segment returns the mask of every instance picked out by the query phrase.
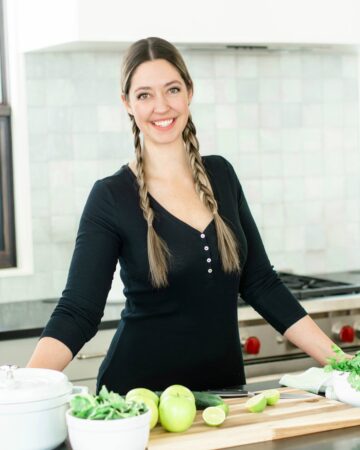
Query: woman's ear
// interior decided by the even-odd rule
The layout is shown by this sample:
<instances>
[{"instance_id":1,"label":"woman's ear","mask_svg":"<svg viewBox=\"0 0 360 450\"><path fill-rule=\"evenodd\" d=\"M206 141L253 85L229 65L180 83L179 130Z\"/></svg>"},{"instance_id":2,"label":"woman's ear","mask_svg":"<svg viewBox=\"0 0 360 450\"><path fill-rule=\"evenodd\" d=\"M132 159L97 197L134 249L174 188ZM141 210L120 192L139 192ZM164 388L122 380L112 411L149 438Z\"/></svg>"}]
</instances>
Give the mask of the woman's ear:
<instances>
[{"instance_id":1,"label":"woman's ear","mask_svg":"<svg viewBox=\"0 0 360 450\"><path fill-rule=\"evenodd\" d=\"M128 113L129 114L133 115L132 110L129 103L126 99L126 96L123 94L121 94L121 99Z\"/></svg>"},{"instance_id":2,"label":"woman's ear","mask_svg":"<svg viewBox=\"0 0 360 450\"><path fill-rule=\"evenodd\" d=\"M188 105L190 105L193 95L193 91L191 88L188 92Z\"/></svg>"}]
</instances>

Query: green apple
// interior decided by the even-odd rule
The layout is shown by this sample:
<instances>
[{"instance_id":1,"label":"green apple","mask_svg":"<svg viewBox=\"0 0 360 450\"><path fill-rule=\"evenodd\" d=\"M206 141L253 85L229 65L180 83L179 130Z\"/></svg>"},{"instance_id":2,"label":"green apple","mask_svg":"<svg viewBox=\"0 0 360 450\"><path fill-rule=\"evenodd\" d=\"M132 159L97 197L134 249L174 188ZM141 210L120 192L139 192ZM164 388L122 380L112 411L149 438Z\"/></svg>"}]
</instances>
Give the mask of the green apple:
<instances>
[{"instance_id":1,"label":"green apple","mask_svg":"<svg viewBox=\"0 0 360 450\"><path fill-rule=\"evenodd\" d=\"M196 409L195 402L190 398L183 396L175 396L169 395L165 398L161 399L159 407L159 420L164 429L171 432L182 432L188 429L192 424L196 415Z\"/></svg>"},{"instance_id":2,"label":"green apple","mask_svg":"<svg viewBox=\"0 0 360 450\"><path fill-rule=\"evenodd\" d=\"M148 397L152 399L155 403L157 407L159 403L159 398L157 394L156 394L152 391L150 389L144 388L138 387L140 388L135 388L129 391L126 395L125 400L127 401L131 400L133 396L137 396L139 395L143 397Z\"/></svg>"},{"instance_id":3,"label":"green apple","mask_svg":"<svg viewBox=\"0 0 360 450\"><path fill-rule=\"evenodd\" d=\"M158 419L159 415L158 408L155 402L150 397L143 395L132 395L130 400L128 401L132 401L138 403L145 403L145 404L149 409L151 413L150 425L150 429L153 429L156 425L158 423Z\"/></svg>"},{"instance_id":4,"label":"green apple","mask_svg":"<svg viewBox=\"0 0 360 450\"><path fill-rule=\"evenodd\" d=\"M168 387L163 391L160 397L160 404L165 398L170 397L184 397L191 400L195 403L195 398L191 390L184 386L175 384Z\"/></svg>"}]
</instances>

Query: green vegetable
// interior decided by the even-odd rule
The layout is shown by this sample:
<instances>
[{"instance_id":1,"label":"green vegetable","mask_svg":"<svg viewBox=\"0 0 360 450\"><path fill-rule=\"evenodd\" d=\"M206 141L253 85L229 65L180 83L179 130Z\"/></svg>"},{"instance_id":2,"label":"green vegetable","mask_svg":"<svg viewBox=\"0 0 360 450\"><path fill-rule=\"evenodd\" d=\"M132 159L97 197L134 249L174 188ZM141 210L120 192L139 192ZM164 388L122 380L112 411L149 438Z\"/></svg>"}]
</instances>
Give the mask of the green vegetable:
<instances>
[{"instance_id":1,"label":"green vegetable","mask_svg":"<svg viewBox=\"0 0 360 450\"><path fill-rule=\"evenodd\" d=\"M345 372L349 372L348 381L349 383L355 390L360 391L360 351L356 352L355 356L350 360L345 354L338 346L334 344L331 349L335 352L335 356L327 359L328 363L323 369L327 372L334 370Z\"/></svg>"},{"instance_id":2,"label":"green vegetable","mask_svg":"<svg viewBox=\"0 0 360 450\"><path fill-rule=\"evenodd\" d=\"M197 391L193 391L193 394L195 398L196 408L196 409L201 410L203 410L208 407L212 407L221 405L225 403L223 399L219 396L217 395L204 392Z\"/></svg>"},{"instance_id":3,"label":"green vegetable","mask_svg":"<svg viewBox=\"0 0 360 450\"><path fill-rule=\"evenodd\" d=\"M217 406L226 404L223 399L219 396L214 394L206 393L208 392L196 391L192 391L193 394L195 398L196 409L199 410L203 410L208 407L213 406ZM162 391L155 391L156 394L160 397L162 393ZM227 408L225 407L224 411Z\"/></svg>"},{"instance_id":4,"label":"green vegetable","mask_svg":"<svg viewBox=\"0 0 360 450\"><path fill-rule=\"evenodd\" d=\"M148 411L147 406L143 403L132 401L127 402L125 399L118 394L107 390L106 386L102 386L99 395L81 394L76 395L70 400L71 413L73 416L84 419L97 420L108 420L124 418L140 415Z\"/></svg>"}]
</instances>

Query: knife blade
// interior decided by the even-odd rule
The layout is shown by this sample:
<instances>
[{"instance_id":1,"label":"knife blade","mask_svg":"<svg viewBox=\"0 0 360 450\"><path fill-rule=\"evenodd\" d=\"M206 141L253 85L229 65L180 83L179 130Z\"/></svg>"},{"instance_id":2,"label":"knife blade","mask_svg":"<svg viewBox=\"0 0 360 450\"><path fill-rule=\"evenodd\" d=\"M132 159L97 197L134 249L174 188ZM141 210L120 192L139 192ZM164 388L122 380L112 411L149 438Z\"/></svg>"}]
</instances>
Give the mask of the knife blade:
<instances>
[{"instance_id":1,"label":"knife blade","mask_svg":"<svg viewBox=\"0 0 360 450\"><path fill-rule=\"evenodd\" d=\"M246 398L249 397L253 397L253 396L261 393L261 391L257 392L253 392L245 390L235 389L221 389L219 390L211 390L205 391L211 394L215 394L221 397L226 398L232 398L230 397L237 398L242 397ZM299 399L303 398L305 399L310 398L314 398L314 394L306 394L286 393L280 392L280 399Z\"/></svg>"}]
</instances>

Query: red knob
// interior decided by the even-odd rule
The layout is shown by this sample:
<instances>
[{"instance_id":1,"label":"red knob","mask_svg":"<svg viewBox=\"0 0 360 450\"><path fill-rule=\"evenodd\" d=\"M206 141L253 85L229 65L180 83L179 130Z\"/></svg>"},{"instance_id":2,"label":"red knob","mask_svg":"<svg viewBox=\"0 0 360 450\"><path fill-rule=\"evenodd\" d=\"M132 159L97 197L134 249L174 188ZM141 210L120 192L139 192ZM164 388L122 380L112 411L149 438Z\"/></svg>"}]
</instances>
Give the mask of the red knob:
<instances>
[{"instance_id":1,"label":"red knob","mask_svg":"<svg viewBox=\"0 0 360 450\"><path fill-rule=\"evenodd\" d=\"M351 343L354 341L355 337L355 331L353 327L349 325L345 325L341 327L339 334L339 338L341 342L347 343Z\"/></svg>"},{"instance_id":2,"label":"red knob","mask_svg":"<svg viewBox=\"0 0 360 450\"><path fill-rule=\"evenodd\" d=\"M254 336L250 336L252 337L247 338L244 344L244 349L245 353L250 354L258 354L260 350L261 344L260 340L256 337Z\"/></svg>"}]
</instances>

